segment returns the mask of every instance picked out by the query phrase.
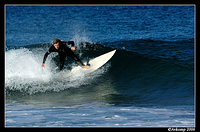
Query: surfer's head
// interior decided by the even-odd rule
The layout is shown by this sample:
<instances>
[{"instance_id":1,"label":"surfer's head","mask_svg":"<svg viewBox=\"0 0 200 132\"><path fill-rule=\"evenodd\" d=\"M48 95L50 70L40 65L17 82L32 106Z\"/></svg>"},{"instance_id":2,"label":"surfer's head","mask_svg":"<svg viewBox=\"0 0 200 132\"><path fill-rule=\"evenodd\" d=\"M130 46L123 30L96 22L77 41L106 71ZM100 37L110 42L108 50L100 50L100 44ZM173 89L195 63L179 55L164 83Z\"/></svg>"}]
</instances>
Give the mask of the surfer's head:
<instances>
[{"instance_id":1,"label":"surfer's head","mask_svg":"<svg viewBox=\"0 0 200 132\"><path fill-rule=\"evenodd\" d=\"M53 41L53 45L58 51L59 46L59 42L62 41L60 39L56 39Z\"/></svg>"}]
</instances>

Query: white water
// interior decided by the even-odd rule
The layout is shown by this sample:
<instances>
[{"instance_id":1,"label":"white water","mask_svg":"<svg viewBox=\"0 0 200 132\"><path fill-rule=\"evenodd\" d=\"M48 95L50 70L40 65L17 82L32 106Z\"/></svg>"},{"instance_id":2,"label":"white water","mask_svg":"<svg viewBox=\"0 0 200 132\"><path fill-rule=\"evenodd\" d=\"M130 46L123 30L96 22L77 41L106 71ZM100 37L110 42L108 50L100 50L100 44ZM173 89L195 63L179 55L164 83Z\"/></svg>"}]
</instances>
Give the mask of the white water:
<instances>
[{"instance_id":1,"label":"white water","mask_svg":"<svg viewBox=\"0 0 200 132\"><path fill-rule=\"evenodd\" d=\"M70 72L69 70L65 70L61 72L55 72L58 67L55 63L51 61L52 57L53 57L58 54L57 53L53 53L48 56L45 66L45 69L41 67L43 57L45 52L42 48L38 48L36 52L30 50L26 48L23 48L19 49L13 49L5 52L5 83L6 89L13 90L18 90L22 92L25 91L30 94L37 93L37 92L56 91L64 90L64 89L72 87L77 87L91 83L94 79L104 73L106 70L110 65L108 64L95 72L91 73L92 74L84 75L83 73L79 73L74 76L70 77L66 75ZM69 64L72 68L78 66L75 61L74 63L70 64ZM67 64L67 59L66 62Z\"/></svg>"}]
</instances>

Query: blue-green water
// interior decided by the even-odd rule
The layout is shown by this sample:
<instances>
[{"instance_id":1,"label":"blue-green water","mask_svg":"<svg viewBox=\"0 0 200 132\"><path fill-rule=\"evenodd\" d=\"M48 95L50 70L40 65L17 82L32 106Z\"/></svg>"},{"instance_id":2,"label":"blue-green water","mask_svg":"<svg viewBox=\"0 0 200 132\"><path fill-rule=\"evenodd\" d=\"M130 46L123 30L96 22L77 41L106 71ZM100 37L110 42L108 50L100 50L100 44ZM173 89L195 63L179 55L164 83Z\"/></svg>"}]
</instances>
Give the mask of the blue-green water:
<instances>
[{"instance_id":1,"label":"blue-green water","mask_svg":"<svg viewBox=\"0 0 200 132\"><path fill-rule=\"evenodd\" d=\"M167 127L171 126L178 127L182 126L195 127L194 82L194 70L195 6L118 6L65 6L6 6L5 9L5 107L5 126L9 127L16 126L28 126L79 127L83 126L92 127L100 126L119 127L129 126L134 127L145 127L149 126L158 127ZM84 62L114 49L118 49L116 53L110 61L95 72L87 75L79 74L73 77L63 78L63 74L67 75L71 69L77 65L71 58L67 58L65 66L65 71L59 73L59 61L57 53L53 53L47 58L45 70L41 68L43 57L45 53L51 45L52 41L57 38L67 41L75 41L76 53Z\"/></svg>"}]
</instances>

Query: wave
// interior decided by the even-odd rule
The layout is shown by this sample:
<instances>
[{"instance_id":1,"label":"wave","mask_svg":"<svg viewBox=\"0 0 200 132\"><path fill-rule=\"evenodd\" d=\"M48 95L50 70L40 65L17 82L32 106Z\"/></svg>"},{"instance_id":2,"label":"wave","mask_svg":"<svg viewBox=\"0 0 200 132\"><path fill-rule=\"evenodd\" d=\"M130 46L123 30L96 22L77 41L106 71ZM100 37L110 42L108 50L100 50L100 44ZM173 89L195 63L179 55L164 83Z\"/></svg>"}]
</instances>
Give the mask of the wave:
<instances>
[{"instance_id":1,"label":"wave","mask_svg":"<svg viewBox=\"0 0 200 132\"><path fill-rule=\"evenodd\" d=\"M103 101L111 103L116 102L126 104L141 104L141 102L150 103L157 103L165 105L167 104L174 105L178 103L181 104L190 104L194 102L194 69L190 66L184 66L179 63L175 63L169 60L148 56L124 49L117 49L117 51L111 60L101 68L94 72L88 75L78 74L72 77L68 77L67 74L71 69L78 65L69 57L65 65L65 70L59 73L59 62L57 53L50 54L46 62L46 66L43 70L41 66L44 53L48 50L50 44L38 44L36 45L31 45L23 47L19 47L7 50L5 54L5 90L7 98L16 98L23 95L30 96L41 94L42 97L47 96L50 94L59 100L61 96L68 100L75 100L81 96L83 101L93 100L98 101ZM113 50L112 44L100 44L81 43L75 52L83 61L86 61L93 58L110 51Z\"/></svg>"},{"instance_id":2,"label":"wave","mask_svg":"<svg viewBox=\"0 0 200 132\"><path fill-rule=\"evenodd\" d=\"M179 63L177 64L181 65L192 66L190 67L194 68L194 39L192 38L190 39L181 40L173 41L166 41L158 40L146 39L128 40L112 42L105 43L104 45L109 45L107 46L119 49L124 49L128 51L135 52L141 55L146 57L160 59L170 61L174 63Z\"/></svg>"}]
</instances>

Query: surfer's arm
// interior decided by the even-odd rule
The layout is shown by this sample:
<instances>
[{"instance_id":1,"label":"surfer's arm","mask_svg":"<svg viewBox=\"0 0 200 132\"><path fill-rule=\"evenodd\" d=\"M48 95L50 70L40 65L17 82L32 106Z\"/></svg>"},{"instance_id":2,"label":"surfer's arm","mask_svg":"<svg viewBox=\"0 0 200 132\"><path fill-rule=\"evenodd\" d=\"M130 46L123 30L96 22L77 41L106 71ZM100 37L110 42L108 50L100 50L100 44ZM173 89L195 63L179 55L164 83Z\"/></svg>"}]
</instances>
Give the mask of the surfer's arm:
<instances>
[{"instance_id":1,"label":"surfer's arm","mask_svg":"<svg viewBox=\"0 0 200 132\"><path fill-rule=\"evenodd\" d=\"M65 41L67 42L64 41L59 42L62 44L69 45L71 44L71 50L75 50L74 43L74 41Z\"/></svg>"},{"instance_id":2,"label":"surfer's arm","mask_svg":"<svg viewBox=\"0 0 200 132\"><path fill-rule=\"evenodd\" d=\"M67 41L67 44L70 45L71 43L71 47L74 47L74 41Z\"/></svg>"},{"instance_id":3,"label":"surfer's arm","mask_svg":"<svg viewBox=\"0 0 200 132\"><path fill-rule=\"evenodd\" d=\"M50 53L49 51L45 53L43 60L43 64L45 64L46 59Z\"/></svg>"},{"instance_id":4,"label":"surfer's arm","mask_svg":"<svg viewBox=\"0 0 200 132\"><path fill-rule=\"evenodd\" d=\"M47 52L46 52L44 56L43 61L42 67L44 67L45 62L48 56L51 52L55 52L55 50L54 46L51 46Z\"/></svg>"},{"instance_id":5,"label":"surfer's arm","mask_svg":"<svg viewBox=\"0 0 200 132\"><path fill-rule=\"evenodd\" d=\"M64 41L59 42L62 44L69 45L71 44L72 47L74 47L74 41L65 41L67 42Z\"/></svg>"}]
</instances>

